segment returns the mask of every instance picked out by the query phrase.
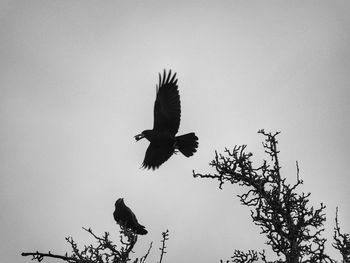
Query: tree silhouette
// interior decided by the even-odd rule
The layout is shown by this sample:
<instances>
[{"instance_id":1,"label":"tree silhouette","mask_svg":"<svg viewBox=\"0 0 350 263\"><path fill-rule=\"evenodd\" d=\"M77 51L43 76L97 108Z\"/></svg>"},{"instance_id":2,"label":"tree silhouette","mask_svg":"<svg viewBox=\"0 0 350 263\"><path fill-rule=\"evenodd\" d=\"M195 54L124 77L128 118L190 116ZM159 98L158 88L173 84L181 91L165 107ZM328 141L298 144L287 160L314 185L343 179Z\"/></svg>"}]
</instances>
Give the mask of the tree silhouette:
<instances>
[{"instance_id":1,"label":"tree silhouette","mask_svg":"<svg viewBox=\"0 0 350 263\"><path fill-rule=\"evenodd\" d=\"M332 244L334 248L335 248L340 251L341 254L343 259L343 262L350 262L350 236L349 234L341 233L338 221L338 209L337 207L336 212L335 223L336 225L334 229L334 235L333 237L335 242Z\"/></svg>"},{"instance_id":2,"label":"tree silhouette","mask_svg":"<svg viewBox=\"0 0 350 263\"><path fill-rule=\"evenodd\" d=\"M204 174L193 172L194 177L206 178L218 180L220 190L225 183L236 184L247 188L246 192L238 196L242 204L251 208L251 217L254 223L261 227L261 234L267 235L267 243L277 255L278 259L272 262L300 263L336 262L325 253L324 247L326 240L321 235L324 230L323 226L326 219L324 211L325 206L322 202L318 208L308 205L310 193L297 193L297 189L303 182L299 176L299 166L296 162L296 175L297 179L295 184L289 184L281 175L281 168L279 162L279 152L277 148L278 142L276 138L279 132L272 134L261 130L257 132L266 137L263 146L269 160L264 160L260 166L254 167L251 158L253 154L246 151L246 145L236 146L231 150L225 148L224 154L215 153L215 158L209 163L216 171L212 174ZM247 253L235 249L234 256L228 262L253 262L258 260L257 251L251 250ZM349 252L349 236L342 235L336 230L338 241L334 246L337 250ZM265 251L258 253L264 262L271 262L266 259Z\"/></svg>"},{"instance_id":3,"label":"tree silhouette","mask_svg":"<svg viewBox=\"0 0 350 263\"><path fill-rule=\"evenodd\" d=\"M134 263L145 263L146 260L152 248L152 241L146 253L140 258L131 259L130 255L137 241L137 234L131 230L121 227L120 234L120 246L116 245L110 238L110 234L106 231L103 236L98 236L89 228L82 228L96 239L97 245L85 245L83 249L79 249L77 244L72 237L67 237L65 238L72 248L72 254L65 253L65 255L57 255L50 252L46 253L37 252L22 253L21 256L32 256L32 260L36 260L40 262L45 258L56 258L71 263L125 263L130 261ZM162 233L162 245L160 249L161 251L159 263L162 263L163 257L165 253L165 243L168 239L169 231L167 230Z\"/></svg>"},{"instance_id":4,"label":"tree silhouette","mask_svg":"<svg viewBox=\"0 0 350 263\"><path fill-rule=\"evenodd\" d=\"M238 196L242 204L251 208L251 218L256 225L260 226L262 234L266 235L267 243L277 255L277 259L273 261L267 260L264 249L261 253L254 250L245 251L235 250L230 260L222 261L220 263L253 263L260 259L266 263L333 263L337 262L324 252L326 239L321 236L326 218L324 212L325 206L322 202L317 209L309 205L311 193L298 192L298 187L304 183L299 176L299 167L296 161L296 183L290 184L281 175L281 168L279 162L279 152L277 148L278 142L276 138L280 132L272 134L261 130L257 132L266 137L263 146L269 160L264 160L260 166L253 166L252 153L246 151L246 145L236 146L231 150L226 148L224 154L215 153L215 157L209 165L215 169L215 173L202 174L193 172L194 177L214 179L219 181L220 190L225 183L237 184L248 190ZM145 263L152 247L152 242L146 253L140 258L131 259L130 255L138 239L138 235L133 228L120 224L120 245L116 245L110 238L109 233L105 232L103 236L98 236L89 228L82 228L96 239L97 244L85 246L81 250L71 236L66 238L72 249L72 254L57 255L50 252L46 253L37 252L22 253L22 256L32 256L33 260L41 261L45 258L56 258L71 263L124 263L128 262L139 263ZM341 232L338 220L338 208L335 217L334 240L333 247L339 251L343 258L343 262L350 262L350 235ZM162 263L166 250L166 244L169 234L167 229L162 235L159 263Z\"/></svg>"}]
</instances>

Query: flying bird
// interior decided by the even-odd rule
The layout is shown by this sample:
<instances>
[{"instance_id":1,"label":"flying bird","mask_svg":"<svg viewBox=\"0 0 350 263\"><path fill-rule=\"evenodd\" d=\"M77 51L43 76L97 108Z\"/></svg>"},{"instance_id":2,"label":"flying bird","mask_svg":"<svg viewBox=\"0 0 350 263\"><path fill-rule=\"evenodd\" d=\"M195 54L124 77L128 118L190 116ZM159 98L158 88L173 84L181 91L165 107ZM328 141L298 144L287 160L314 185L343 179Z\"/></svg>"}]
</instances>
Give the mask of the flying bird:
<instances>
[{"instance_id":1,"label":"flying bird","mask_svg":"<svg viewBox=\"0 0 350 263\"><path fill-rule=\"evenodd\" d=\"M123 227L127 229L131 229L134 233L140 235L144 235L148 233L148 232L143 225L139 224L137 219L135 215L131 210L130 208L125 205L123 198L119 198L115 203L115 211L113 212L113 216L116 222L122 227Z\"/></svg>"},{"instance_id":2,"label":"flying bird","mask_svg":"<svg viewBox=\"0 0 350 263\"><path fill-rule=\"evenodd\" d=\"M180 99L177 82L176 73L172 75L170 70L167 76L165 69L162 76L159 72L159 82L156 86L156 98L154 106L154 121L152 130L145 130L134 137L138 141L143 138L146 138L150 143L147 149L142 166L144 168L155 170L175 153L180 152L187 157L192 156L198 147L198 138L194 132L179 136L176 136L179 128L181 115Z\"/></svg>"}]
</instances>

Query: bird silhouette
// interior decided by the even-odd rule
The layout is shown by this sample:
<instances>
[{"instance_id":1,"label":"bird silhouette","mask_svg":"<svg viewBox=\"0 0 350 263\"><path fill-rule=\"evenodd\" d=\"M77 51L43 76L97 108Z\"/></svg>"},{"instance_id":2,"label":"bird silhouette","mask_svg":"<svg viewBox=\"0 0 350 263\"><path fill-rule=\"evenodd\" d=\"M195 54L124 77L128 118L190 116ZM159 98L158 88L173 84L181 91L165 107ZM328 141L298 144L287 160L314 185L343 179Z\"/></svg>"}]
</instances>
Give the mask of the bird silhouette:
<instances>
[{"instance_id":1,"label":"bird silhouette","mask_svg":"<svg viewBox=\"0 0 350 263\"><path fill-rule=\"evenodd\" d=\"M140 235L144 235L148 233L148 232L143 225L139 224L137 219L135 215L131 210L130 208L125 205L123 198L119 198L115 203L115 211L113 212L113 216L116 222L122 227L127 229L131 229L134 233Z\"/></svg>"},{"instance_id":2,"label":"bird silhouette","mask_svg":"<svg viewBox=\"0 0 350 263\"><path fill-rule=\"evenodd\" d=\"M134 137L138 141L143 138L146 138L150 143L147 149L142 166L144 168L155 170L175 153L179 151L187 157L192 156L198 147L198 138L194 132L179 136L176 136L179 128L181 115L180 99L177 82L176 73L171 76L171 69L167 75L165 69L162 76L159 72L159 82L156 88L157 93L154 108L154 122L152 130L145 130Z\"/></svg>"}]
</instances>

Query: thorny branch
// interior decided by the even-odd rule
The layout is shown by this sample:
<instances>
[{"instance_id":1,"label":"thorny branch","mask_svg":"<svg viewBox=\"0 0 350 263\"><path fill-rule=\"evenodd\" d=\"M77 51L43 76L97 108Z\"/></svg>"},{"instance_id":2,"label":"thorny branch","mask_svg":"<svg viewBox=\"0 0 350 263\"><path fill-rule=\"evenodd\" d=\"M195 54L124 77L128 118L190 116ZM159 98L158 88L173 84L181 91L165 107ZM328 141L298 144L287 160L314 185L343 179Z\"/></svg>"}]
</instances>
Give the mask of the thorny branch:
<instances>
[{"instance_id":1,"label":"thorny branch","mask_svg":"<svg viewBox=\"0 0 350 263\"><path fill-rule=\"evenodd\" d=\"M24 252L20 254L23 256L32 256L32 260L36 260L39 262L40 262L45 258L43 257L48 257L61 259L68 262L79 262L73 257L68 257L66 253L66 256L57 255L53 254L49 251L48 253L41 253L37 251L35 252L30 252L28 253Z\"/></svg>"},{"instance_id":2,"label":"thorny branch","mask_svg":"<svg viewBox=\"0 0 350 263\"><path fill-rule=\"evenodd\" d=\"M153 244L153 242L151 242L147 252L145 255L140 258L140 263L144 263L150 252ZM138 260L134 261L137 262L137 261Z\"/></svg>"},{"instance_id":3,"label":"thorny branch","mask_svg":"<svg viewBox=\"0 0 350 263\"><path fill-rule=\"evenodd\" d=\"M236 263L252 263L258 260L258 253L254 250L249 250L248 252L244 252L239 250L235 250L233 255L231 258L231 262Z\"/></svg>"},{"instance_id":4,"label":"thorny branch","mask_svg":"<svg viewBox=\"0 0 350 263\"><path fill-rule=\"evenodd\" d=\"M238 196L242 204L246 206L252 207L251 214L254 223L261 227L261 233L266 235L267 239L267 244L270 245L279 258L275 262L302 263L311 262L316 263L333 261L324 251L324 246L326 239L321 237L321 234L324 230L323 225L326 219L324 212L325 206L322 202L318 209L308 205L309 201L310 193L297 193L297 189L304 182L300 179L299 172L299 165L296 163L297 174L296 183L292 184L287 183L285 178L281 177L281 168L279 162L279 152L277 148L278 142L276 138L280 132L272 133L268 133L263 130L257 131L265 137L263 147L270 160L263 160L262 165L255 167L251 161L252 153L246 151L246 145L236 146L231 150L225 147L224 154L219 154L216 150L214 159L209 164L215 169L215 173L204 174L192 172L194 177L214 179L219 181L219 187L221 190L224 183L237 184L248 189L246 192ZM238 260L240 254L243 260L246 254L239 252L235 252ZM259 253L263 261L268 263L264 253ZM279 257L284 256L284 259Z\"/></svg>"},{"instance_id":5,"label":"thorny branch","mask_svg":"<svg viewBox=\"0 0 350 263\"><path fill-rule=\"evenodd\" d=\"M331 245L335 248L341 253L342 257L344 262L350 262L350 235L346 233L341 233L340 230L338 219L338 206L336 209L335 225L333 238L335 242Z\"/></svg>"},{"instance_id":6,"label":"thorny branch","mask_svg":"<svg viewBox=\"0 0 350 263\"><path fill-rule=\"evenodd\" d=\"M158 263L162 263L163 257L165 253L168 253L165 251L166 247L165 245L166 241L170 238L168 238L169 234L169 230L164 231L166 232L162 232L162 238L161 242L162 244L161 248L158 248L161 250L160 259Z\"/></svg>"},{"instance_id":7,"label":"thorny branch","mask_svg":"<svg viewBox=\"0 0 350 263\"><path fill-rule=\"evenodd\" d=\"M103 236L98 236L90 228L86 228L82 228L96 239L97 245L85 245L83 249L79 249L77 244L72 237L67 237L65 238L72 248L72 253L69 257L67 253L64 255L57 255L50 252L46 253L37 252L22 253L21 256L32 256L32 260L36 260L40 262L45 258L57 258L70 263L125 263L131 260L129 256L137 241L137 235L130 230L121 228L120 233L120 242L122 245L118 247L110 238L109 232L105 232ZM145 263L146 259L149 254L152 247L152 242L146 254L140 258L136 258L133 262Z\"/></svg>"}]
</instances>

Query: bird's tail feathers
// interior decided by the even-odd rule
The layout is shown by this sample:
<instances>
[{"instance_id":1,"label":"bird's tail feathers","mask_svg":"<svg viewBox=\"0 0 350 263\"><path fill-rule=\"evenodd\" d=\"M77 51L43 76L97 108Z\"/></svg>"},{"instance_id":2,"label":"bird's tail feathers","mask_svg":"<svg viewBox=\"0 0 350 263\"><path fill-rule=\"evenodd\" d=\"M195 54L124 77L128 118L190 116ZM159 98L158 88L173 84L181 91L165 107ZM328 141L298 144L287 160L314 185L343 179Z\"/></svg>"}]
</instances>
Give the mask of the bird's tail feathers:
<instances>
[{"instance_id":1,"label":"bird's tail feathers","mask_svg":"<svg viewBox=\"0 0 350 263\"><path fill-rule=\"evenodd\" d=\"M148 233L148 231L146 230L144 226L140 225L139 224L135 230L135 233L140 235L144 235Z\"/></svg>"},{"instance_id":2,"label":"bird's tail feathers","mask_svg":"<svg viewBox=\"0 0 350 263\"><path fill-rule=\"evenodd\" d=\"M196 150L198 146L198 137L197 137L194 132L179 136L176 137L176 139L175 148L179 150L181 153L187 157L189 157L193 155L197 150Z\"/></svg>"}]
</instances>

